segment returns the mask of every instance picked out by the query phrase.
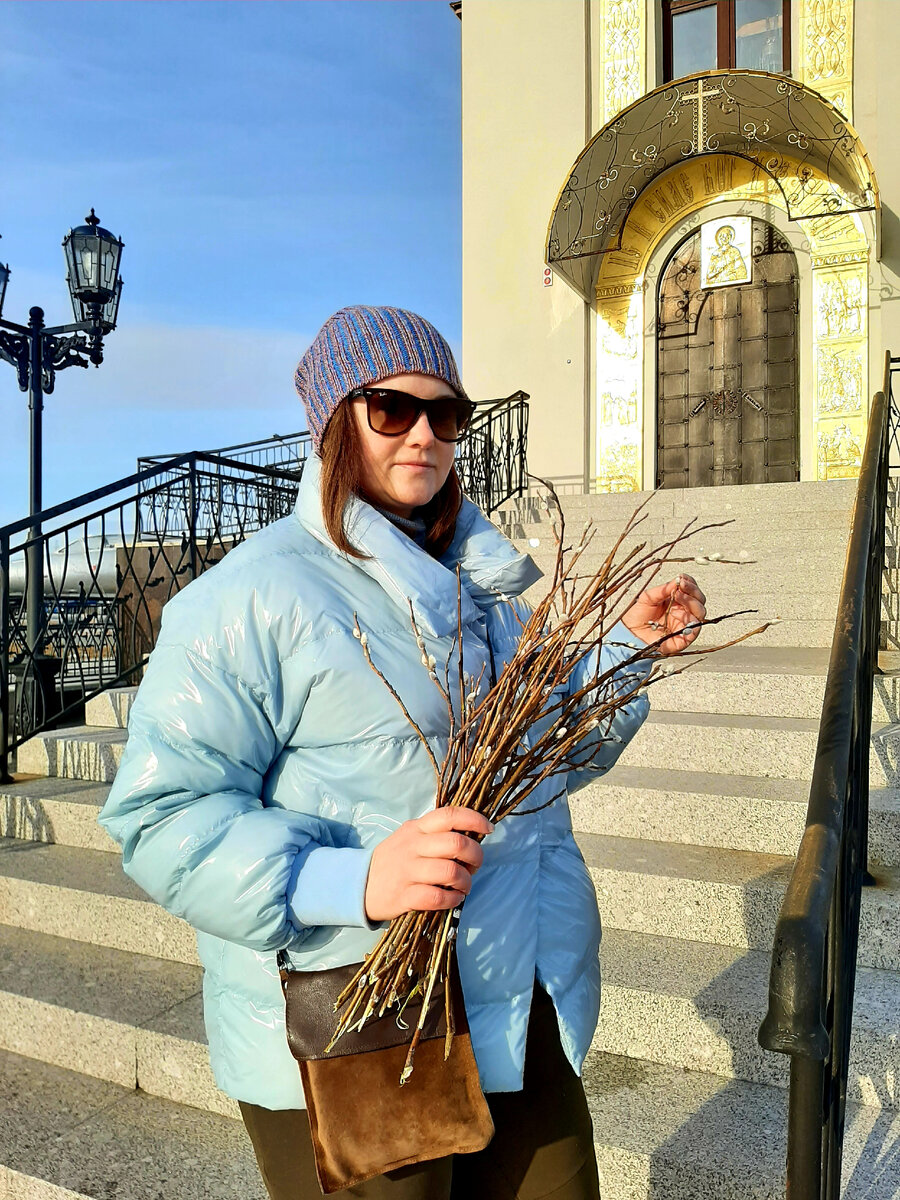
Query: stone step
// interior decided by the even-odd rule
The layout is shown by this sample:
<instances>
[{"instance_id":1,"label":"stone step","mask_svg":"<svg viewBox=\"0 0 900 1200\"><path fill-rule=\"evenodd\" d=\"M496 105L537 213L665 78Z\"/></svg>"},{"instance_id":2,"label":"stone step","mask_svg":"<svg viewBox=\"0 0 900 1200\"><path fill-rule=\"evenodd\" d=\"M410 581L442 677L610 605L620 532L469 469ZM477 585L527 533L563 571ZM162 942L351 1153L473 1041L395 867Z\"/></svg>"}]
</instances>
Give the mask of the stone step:
<instances>
[{"instance_id":1,"label":"stone step","mask_svg":"<svg viewBox=\"0 0 900 1200\"><path fill-rule=\"evenodd\" d=\"M758 534L753 542L738 545L723 537L717 545L711 538L702 545L676 546L659 569L665 579L683 569L698 576L697 566L704 565L704 580L709 581L712 568L724 578L743 576L753 566L758 568L755 584L768 580L770 586L782 576L795 572L805 575L808 584L833 575L839 582L845 565L845 545L828 538L820 545L816 542L804 549L786 547L775 541L761 541ZM531 538L516 542L518 550L528 554L545 575L550 575L557 558L555 542ZM577 575L596 575L612 547L607 545L588 548L577 562ZM894 563L888 560L885 565L893 571ZM647 550L652 551L659 547L648 543Z\"/></svg>"},{"instance_id":2,"label":"stone step","mask_svg":"<svg viewBox=\"0 0 900 1200\"><path fill-rule=\"evenodd\" d=\"M657 841L794 857L805 826L810 790L809 780L777 779L665 768L630 767L618 763L610 772L571 796L569 802L576 836L582 832L634 839L647 837ZM872 788L869 800L869 859L873 864L900 865L900 788Z\"/></svg>"},{"instance_id":3,"label":"stone step","mask_svg":"<svg viewBox=\"0 0 900 1200\"><path fill-rule=\"evenodd\" d=\"M804 524L785 523L773 524L761 514L739 521L730 520L710 521L703 519L689 526L677 521L643 520L625 534L626 523L613 521L566 521L564 543L566 549L577 550L584 535L589 539L584 550L583 561L602 561L624 533L621 549L628 550L642 543L650 551L676 539L683 539L669 552L674 556L707 556L711 553L721 553L725 558L753 560L766 555L806 559L810 555L835 555L845 553L849 530L846 520L830 523L812 512ZM534 550L556 554L558 522L544 521L520 525L515 530L515 541L530 552Z\"/></svg>"},{"instance_id":4,"label":"stone step","mask_svg":"<svg viewBox=\"0 0 900 1200\"><path fill-rule=\"evenodd\" d=\"M747 610L760 614L760 619L779 618L797 620L824 620L834 624L840 589L840 574L834 571L831 576L833 587L815 586L813 581L799 573L773 581L771 568L757 569L755 563L733 568L717 563L705 569L694 564L679 564L663 571L653 582L654 586L680 573L692 574L706 596L708 615L716 616ZM552 576L552 563L543 562L544 575L524 594L534 604L547 593ZM884 620L890 619L892 606L900 605L900 601L886 595L881 605ZM736 573L730 580L723 575L731 569Z\"/></svg>"},{"instance_id":5,"label":"stone step","mask_svg":"<svg viewBox=\"0 0 900 1200\"><path fill-rule=\"evenodd\" d=\"M771 952L776 921L794 860L787 857L615 837L581 832L576 837L594 881L600 910L607 928ZM859 964L900 972L900 868L882 866L876 870L877 886L864 889L861 910Z\"/></svg>"},{"instance_id":6,"label":"stone step","mask_svg":"<svg viewBox=\"0 0 900 1200\"><path fill-rule=\"evenodd\" d=\"M73 779L37 777L25 779L19 778L13 785L0 785L0 837L54 843L91 850L101 850L121 854L120 847L96 821L110 790L109 785Z\"/></svg>"},{"instance_id":7,"label":"stone step","mask_svg":"<svg viewBox=\"0 0 900 1200\"><path fill-rule=\"evenodd\" d=\"M756 775L767 778L811 779L820 723L816 719L753 715L666 712L652 708L642 733L627 746L619 761L631 767L673 768L734 775ZM873 725L869 765L871 786L876 787L895 787L900 785L900 726L893 724Z\"/></svg>"},{"instance_id":8,"label":"stone step","mask_svg":"<svg viewBox=\"0 0 900 1200\"><path fill-rule=\"evenodd\" d=\"M235 1103L216 1088L210 1069L202 1016L200 969L0 925L0 1048L181 1103L232 1116L239 1116ZM785 1087L787 1063L781 1057L762 1053L755 1035L767 1002L769 955L758 952L606 929L601 950L604 996L595 1049ZM900 978L895 973L862 969L857 980L850 1076L850 1097L862 1103L897 1107L898 1099L893 1059Z\"/></svg>"},{"instance_id":9,"label":"stone step","mask_svg":"<svg viewBox=\"0 0 900 1200\"><path fill-rule=\"evenodd\" d=\"M746 616L734 616L704 633L704 640L709 648L746 636L765 625L770 625L761 633L756 633L749 644L767 648L788 648L793 647L826 649L831 646L835 628L834 613L822 620L782 620L775 605L765 607L748 597L740 606L741 610L758 610ZM709 605L708 616L729 615L739 610L737 606L731 608ZM539 592L533 589L526 593L526 598L535 605L541 598ZM892 644L885 636L886 644Z\"/></svg>"},{"instance_id":10,"label":"stone step","mask_svg":"<svg viewBox=\"0 0 900 1200\"><path fill-rule=\"evenodd\" d=\"M767 648L750 642L697 659L683 672L662 677L653 683L650 695L652 707L668 711L753 715L819 717L821 710L830 651L824 648ZM689 659L668 664L673 671L687 664ZM709 630L709 637L716 637L715 630Z\"/></svg>"},{"instance_id":11,"label":"stone step","mask_svg":"<svg viewBox=\"0 0 900 1200\"><path fill-rule=\"evenodd\" d=\"M656 840L785 855L794 854L804 827L810 782L696 771L618 766L569 798L575 829L624 837L649 836ZM110 852L118 858L121 847L96 823L110 786L63 779L34 779L0 788L0 836ZM869 847L873 863L900 863L900 788L871 788L870 797Z\"/></svg>"},{"instance_id":12,"label":"stone step","mask_svg":"<svg viewBox=\"0 0 900 1200\"><path fill-rule=\"evenodd\" d=\"M687 766L689 752L691 769L739 774L762 774L805 779L811 772L818 727L815 719L755 715L666 712L654 706L649 717L654 736L649 736L649 728L626 749L621 759L635 766ZM20 747L16 773L108 783L113 779L125 745L126 730L78 726L40 734ZM878 784L900 782L900 771L897 778L878 778ZM879 753L887 733L879 732ZM872 751L874 764L881 761Z\"/></svg>"},{"instance_id":13,"label":"stone step","mask_svg":"<svg viewBox=\"0 0 900 1200\"><path fill-rule=\"evenodd\" d=\"M771 957L768 953L606 929L601 949L603 996L600 1018L593 1044L596 1050L739 1079L785 1087L789 1084L787 1057L762 1051L757 1039L760 1022L767 1009ZM894 972L861 968L857 975L847 1099L878 1107L900 1108L900 1081L896 1074L897 1005L900 994L900 975Z\"/></svg>"},{"instance_id":14,"label":"stone step","mask_svg":"<svg viewBox=\"0 0 900 1200\"><path fill-rule=\"evenodd\" d=\"M0 924L0 1048L168 1099L238 1118L237 1105L217 1089L211 1073L202 1018L201 968Z\"/></svg>"},{"instance_id":15,"label":"stone step","mask_svg":"<svg viewBox=\"0 0 900 1200\"><path fill-rule=\"evenodd\" d=\"M769 950L775 922L792 863L791 858L704 847L659 843L581 832L577 836L597 889L600 908L608 927ZM122 871L116 856L102 852L7 839L0 842L0 922L20 928L193 965L198 963L194 933L189 926L150 900ZM900 948L895 932L900 925L900 869L882 866L875 871L880 885L864 892L860 963L900 970Z\"/></svg>"},{"instance_id":16,"label":"stone step","mask_svg":"<svg viewBox=\"0 0 900 1200\"><path fill-rule=\"evenodd\" d=\"M242 1123L5 1052L0 1052L0 1082L7 1116L0 1128L0 1192L15 1200L199 1200L267 1200ZM594 1052L585 1067L585 1085L592 1115L602 1194L610 1200L696 1200L699 1196L746 1200L779 1200L784 1195L786 1099L783 1089ZM900 1177L895 1156L877 1153L897 1140L899 1123L896 1113L848 1104L844 1148L844 1200L897 1200Z\"/></svg>"},{"instance_id":17,"label":"stone step","mask_svg":"<svg viewBox=\"0 0 900 1200\"><path fill-rule=\"evenodd\" d=\"M19 774L77 779L99 782L111 782L121 759L127 737L127 730L120 728L96 728L88 726L73 726L37 735L18 748L15 772Z\"/></svg>"},{"instance_id":18,"label":"stone step","mask_svg":"<svg viewBox=\"0 0 900 1200\"><path fill-rule=\"evenodd\" d=\"M137 691L137 686L124 688L109 688L86 702L85 709L85 725L95 727L125 728L133 701Z\"/></svg>"},{"instance_id":19,"label":"stone step","mask_svg":"<svg viewBox=\"0 0 900 1200\"><path fill-rule=\"evenodd\" d=\"M666 515L684 512L691 516L694 512L774 511L819 510L841 508L849 510L854 501L858 484L856 479L822 482L812 481L719 487L657 489L638 492L606 493L559 492L561 502L568 510L584 509L612 513L631 513L640 503L649 502L659 512ZM513 499L504 503L498 511L525 511L529 508L539 508L547 491L536 483L531 497Z\"/></svg>"},{"instance_id":20,"label":"stone step","mask_svg":"<svg viewBox=\"0 0 900 1200\"><path fill-rule=\"evenodd\" d=\"M195 934L186 922L170 914L152 900L122 871L119 857L102 851L0 838L0 923L83 942L198 966Z\"/></svg>"},{"instance_id":21,"label":"stone step","mask_svg":"<svg viewBox=\"0 0 900 1200\"><path fill-rule=\"evenodd\" d=\"M257 1169L251 1144L241 1121L155 1097L137 1090L0 1050L0 1084L4 1118L0 1125L0 1195L13 1200L195 1200L212 1196L219 1200L266 1200L267 1194Z\"/></svg>"},{"instance_id":22,"label":"stone step","mask_svg":"<svg viewBox=\"0 0 900 1200\"><path fill-rule=\"evenodd\" d=\"M589 1056L583 1073L593 1120L602 1195L609 1200L783 1200L785 1193L787 1095L784 1089L595 1052ZM900 1192L900 1162L894 1150L900 1133L900 1117L896 1112L851 1104L846 1107L842 1200L896 1200Z\"/></svg>"},{"instance_id":23,"label":"stone step","mask_svg":"<svg viewBox=\"0 0 900 1200\"><path fill-rule=\"evenodd\" d=\"M650 695L653 708L669 711L820 718L831 648L769 648L750 642L696 660L686 671L656 680ZM900 719L900 655L886 650L879 654L879 674L875 675L873 691L873 721L880 724ZM670 664L673 672L685 664L687 659Z\"/></svg>"},{"instance_id":24,"label":"stone step","mask_svg":"<svg viewBox=\"0 0 900 1200\"><path fill-rule=\"evenodd\" d=\"M795 711L790 715L812 715L806 709L821 707L821 694L828 663L828 652L821 648L798 648L795 654L787 655L781 647L774 651L750 643L719 652L713 657L699 660L689 674L704 674L704 690L717 707L708 711L770 711L775 692L781 692L790 676L790 700L801 700L804 712ZM85 728L125 728L137 691L135 687L107 690L87 702ZM815 613L820 617L835 608L836 596L830 596L815 609L810 608L811 597L805 593L784 593L778 597L776 615L782 619L807 619ZM749 600L746 592L723 593L720 589L714 597L718 611L727 611L738 608ZM686 697L695 691L692 680L684 687L676 681L669 685L657 685L657 702L665 696L664 707L673 708L677 705L669 702L669 691L675 696L680 686ZM888 662L883 655L880 664L883 671L900 673L900 655ZM733 708L734 703L764 705L756 708ZM761 688L767 693L764 701L755 700ZM753 689L747 699L744 683ZM890 597L891 601L900 604L900 597Z\"/></svg>"}]
</instances>

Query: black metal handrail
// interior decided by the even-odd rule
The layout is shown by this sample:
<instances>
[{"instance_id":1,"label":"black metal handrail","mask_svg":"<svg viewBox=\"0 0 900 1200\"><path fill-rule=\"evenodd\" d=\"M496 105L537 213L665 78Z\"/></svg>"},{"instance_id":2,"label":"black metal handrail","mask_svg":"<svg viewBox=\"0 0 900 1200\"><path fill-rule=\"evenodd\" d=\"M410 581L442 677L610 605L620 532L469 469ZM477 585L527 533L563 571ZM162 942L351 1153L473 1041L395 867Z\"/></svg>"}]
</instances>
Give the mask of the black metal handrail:
<instances>
[{"instance_id":1,"label":"black metal handrail","mask_svg":"<svg viewBox=\"0 0 900 1200\"><path fill-rule=\"evenodd\" d=\"M295 474L299 480L305 462L312 452L312 437L307 431L302 431L284 435L275 434L268 438L206 450L206 454L218 458L235 460L252 465L273 468L287 474ZM160 454L138 458L138 470L161 466L172 461L180 455Z\"/></svg>"},{"instance_id":2,"label":"black metal handrail","mask_svg":"<svg viewBox=\"0 0 900 1200\"><path fill-rule=\"evenodd\" d=\"M825 691L805 829L777 923L772 958L768 1011L758 1037L764 1049L790 1055L787 1179L788 1200L839 1200L842 1150L862 890L867 866L869 762L873 685L879 647L885 518L890 454L898 423L892 402L891 375L900 363L887 356L883 390L874 397L854 509Z\"/></svg>"}]
</instances>

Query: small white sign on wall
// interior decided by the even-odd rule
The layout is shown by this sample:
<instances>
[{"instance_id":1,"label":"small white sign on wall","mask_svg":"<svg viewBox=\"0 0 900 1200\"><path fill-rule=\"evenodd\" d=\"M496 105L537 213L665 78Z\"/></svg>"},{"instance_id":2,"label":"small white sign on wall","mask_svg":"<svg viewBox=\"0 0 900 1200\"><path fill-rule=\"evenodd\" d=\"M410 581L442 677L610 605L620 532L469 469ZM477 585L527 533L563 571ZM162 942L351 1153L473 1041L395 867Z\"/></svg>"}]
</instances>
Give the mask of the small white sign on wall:
<instances>
[{"instance_id":1,"label":"small white sign on wall","mask_svg":"<svg viewBox=\"0 0 900 1200\"><path fill-rule=\"evenodd\" d=\"M701 227L701 288L711 288L752 282L751 217L727 217L706 222Z\"/></svg>"}]
</instances>

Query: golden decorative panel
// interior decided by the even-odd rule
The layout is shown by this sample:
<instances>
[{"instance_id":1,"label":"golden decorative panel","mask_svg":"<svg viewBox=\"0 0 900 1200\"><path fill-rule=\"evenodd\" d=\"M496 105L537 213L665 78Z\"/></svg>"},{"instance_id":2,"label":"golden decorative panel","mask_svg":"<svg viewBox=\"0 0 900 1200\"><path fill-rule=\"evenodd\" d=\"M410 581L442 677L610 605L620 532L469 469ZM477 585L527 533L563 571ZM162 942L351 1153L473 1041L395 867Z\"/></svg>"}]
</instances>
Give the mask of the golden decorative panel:
<instances>
[{"instance_id":1,"label":"golden decorative panel","mask_svg":"<svg viewBox=\"0 0 900 1200\"><path fill-rule=\"evenodd\" d=\"M832 102L848 119L852 121L853 49L853 14L854 0L802 0L799 18L800 44L798 69L796 73L801 80Z\"/></svg>"},{"instance_id":2,"label":"golden decorative panel","mask_svg":"<svg viewBox=\"0 0 900 1200\"><path fill-rule=\"evenodd\" d=\"M640 466L641 450L639 441L619 439L605 445L599 464L598 479L598 490L602 492L626 492L639 490L641 470Z\"/></svg>"},{"instance_id":3,"label":"golden decorative panel","mask_svg":"<svg viewBox=\"0 0 900 1200\"><path fill-rule=\"evenodd\" d=\"M832 416L856 414L862 412L865 365L863 355L855 348L832 351L819 346L816 364L816 381L817 416Z\"/></svg>"},{"instance_id":4,"label":"golden decorative panel","mask_svg":"<svg viewBox=\"0 0 900 1200\"><path fill-rule=\"evenodd\" d=\"M611 391L604 391L600 397L600 416L601 424L606 427L636 425L638 420L638 394L636 390L632 390L629 394L617 394Z\"/></svg>"},{"instance_id":5,"label":"golden decorative panel","mask_svg":"<svg viewBox=\"0 0 900 1200\"><path fill-rule=\"evenodd\" d=\"M862 444L862 433L856 425L852 426L845 421L838 424L820 429L817 436L818 460L818 479L822 480L857 477L861 466Z\"/></svg>"},{"instance_id":6,"label":"golden decorative panel","mask_svg":"<svg viewBox=\"0 0 900 1200\"><path fill-rule=\"evenodd\" d=\"M632 283L627 286L613 286L603 298L598 312L597 349L598 400L596 460L598 464L598 489L605 492L639 490L641 486L640 450L642 437L641 398L642 392L642 343L641 316L643 309L643 286Z\"/></svg>"},{"instance_id":7,"label":"golden decorative panel","mask_svg":"<svg viewBox=\"0 0 900 1200\"><path fill-rule=\"evenodd\" d=\"M645 37L644 0L603 0L602 15L602 29L603 65L602 69L604 121L608 121L618 112L638 99L645 92Z\"/></svg>"},{"instance_id":8,"label":"golden decorative panel","mask_svg":"<svg viewBox=\"0 0 900 1200\"><path fill-rule=\"evenodd\" d=\"M852 337L864 333L867 283L864 273L822 269L821 275L817 276L818 292L816 310L817 334L820 339L829 339L841 337Z\"/></svg>"}]
</instances>

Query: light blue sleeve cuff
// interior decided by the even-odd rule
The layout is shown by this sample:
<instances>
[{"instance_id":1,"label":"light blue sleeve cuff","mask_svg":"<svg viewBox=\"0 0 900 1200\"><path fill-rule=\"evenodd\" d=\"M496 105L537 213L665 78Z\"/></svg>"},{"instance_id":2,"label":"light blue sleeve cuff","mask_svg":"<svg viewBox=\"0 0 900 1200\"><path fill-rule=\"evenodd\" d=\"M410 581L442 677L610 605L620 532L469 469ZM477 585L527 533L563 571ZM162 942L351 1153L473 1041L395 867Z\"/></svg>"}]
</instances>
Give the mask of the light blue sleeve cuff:
<instances>
[{"instance_id":1,"label":"light blue sleeve cuff","mask_svg":"<svg viewBox=\"0 0 900 1200\"><path fill-rule=\"evenodd\" d=\"M633 632L620 620L609 630L603 641L604 647L620 656L624 659L630 656L631 652L645 649L648 644ZM643 658L631 664L626 670L629 677L633 676L639 679L645 679L650 673L654 660L650 658Z\"/></svg>"},{"instance_id":2,"label":"light blue sleeve cuff","mask_svg":"<svg viewBox=\"0 0 900 1200\"><path fill-rule=\"evenodd\" d=\"M372 849L314 846L310 851L298 853L287 891L287 902L292 921L299 929L314 926L347 926L376 929L377 925L368 920L365 910L365 894Z\"/></svg>"}]
</instances>

